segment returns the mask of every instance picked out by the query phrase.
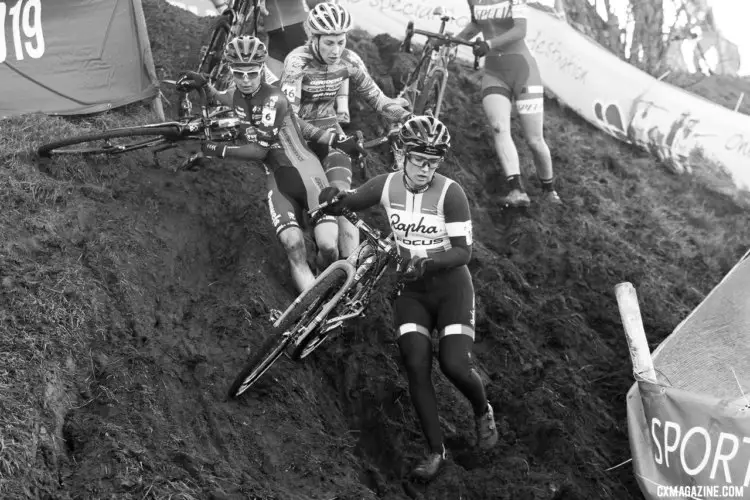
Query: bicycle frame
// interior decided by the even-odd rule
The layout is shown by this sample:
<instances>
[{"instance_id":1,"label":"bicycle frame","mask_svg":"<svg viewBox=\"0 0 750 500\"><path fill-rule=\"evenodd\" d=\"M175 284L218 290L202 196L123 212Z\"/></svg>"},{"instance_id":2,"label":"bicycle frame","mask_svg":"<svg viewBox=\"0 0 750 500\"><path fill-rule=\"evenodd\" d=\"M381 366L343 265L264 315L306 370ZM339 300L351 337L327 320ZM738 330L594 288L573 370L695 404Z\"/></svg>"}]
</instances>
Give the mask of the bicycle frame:
<instances>
[{"instance_id":1,"label":"bicycle frame","mask_svg":"<svg viewBox=\"0 0 750 500\"><path fill-rule=\"evenodd\" d=\"M154 124L144 125L140 128L154 128L168 125L173 126L178 130L175 136L182 140L207 140L226 141L235 139L237 135L237 127L242 121L234 116L223 118L215 118L229 111L229 108L221 108L209 109L207 95L204 88L195 89L199 96L201 114L196 116L181 115L179 120ZM163 138L156 139L147 147L153 147L164 144L151 151L156 164L160 165L156 154L179 146L176 141L168 141ZM180 104L186 101L190 103L188 91L177 89L182 95L179 100ZM177 82L173 80L162 80L162 82L177 86ZM185 163L188 163L195 159L193 154ZM212 134L212 129L218 130L218 134ZM192 110L192 104L188 110Z\"/></svg>"},{"instance_id":2,"label":"bicycle frame","mask_svg":"<svg viewBox=\"0 0 750 500\"><path fill-rule=\"evenodd\" d=\"M433 13L440 16L441 24L438 33L423 30L415 29L413 21L408 23L404 40L401 45L401 49L408 53L411 53L411 39L416 34L423 35L429 39L433 38L445 42L437 47L428 43L424 45L420 59L417 65L407 78L404 87L398 96L405 97L414 105L422 92L429 92L424 86L434 74L440 72L441 77L435 110L432 114L436 119L439 115L449 75L448 64L456 59L458 49L458 45L472 46L471 42L455 38L445 33L445 29L447 22L454 18L444 15L442 9L438 7ZM478 69L479 64L478 57L474 58L474 69ZM427 66L422 75L422 70L425 62Z\"/></svg>"},{"instance_id":3,"label":"bicycle frame","mask_svg":"<svg viewBox=\"0 0 750 500\"><path fill-rule=\"evenodd\" d=\"M319 326L323 333L337 327L344 322L360 315L368 305L362 299L370 294L375 285L382 277L390 260L401 262L392 234L382 239L380 231L369 226L352 211L345 209L342 215L365 234L366 239L357 248L348 259L336 261L327 268L316 279L320 280L340 269L346 271L347 277L343 285L326 303L316 317L305 326L304 330L294 333L298 341L305 338ZM347 299L344 310L337 316L328 319L328 316L346 294L366 277L371 281L369 285L359 290L351 297ZM311 289L307 289L298 296L276 320L273 326L277 329L283 321L308 294ZM357 265L358 257L368 246L372 248L373 254L367 256L362 264ZM310 213L313 220L321 214L320 210L328 205L324 203Z\"/></svg>"}]
</instances>

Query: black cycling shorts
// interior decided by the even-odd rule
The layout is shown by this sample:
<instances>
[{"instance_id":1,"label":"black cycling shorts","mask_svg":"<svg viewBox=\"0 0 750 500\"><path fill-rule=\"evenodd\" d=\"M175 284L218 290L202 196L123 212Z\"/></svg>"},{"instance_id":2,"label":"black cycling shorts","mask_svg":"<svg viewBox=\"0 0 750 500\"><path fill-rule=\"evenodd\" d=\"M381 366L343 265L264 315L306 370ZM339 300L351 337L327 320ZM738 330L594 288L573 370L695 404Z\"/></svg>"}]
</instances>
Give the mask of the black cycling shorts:
<instances>
[{"instance_id":1,"label":"black cycling shorts","mask_svg":"<svg viewBox=\"0 0 750 500\"><path fill-rule=\"evenodd\" d=\"M468 267L464 265L456 268L432 273L420 280L407 284L394 304L394 318L398 336L415 331L430 337L433 330L437 330L440 338L446 335L465 334L474 339L475 333L475 299L473 283Z\"/></svg>"}]
</instances>

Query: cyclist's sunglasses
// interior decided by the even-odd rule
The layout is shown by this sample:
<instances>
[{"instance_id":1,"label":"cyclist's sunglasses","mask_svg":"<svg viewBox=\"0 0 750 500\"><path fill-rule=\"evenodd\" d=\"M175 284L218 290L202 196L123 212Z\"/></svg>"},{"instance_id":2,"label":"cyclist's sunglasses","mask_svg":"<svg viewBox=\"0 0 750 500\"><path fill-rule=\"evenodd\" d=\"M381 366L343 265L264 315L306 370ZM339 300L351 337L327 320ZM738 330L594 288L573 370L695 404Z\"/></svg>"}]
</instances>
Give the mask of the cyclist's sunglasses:
<instances>
[{"instance_id":1,"label":"cyclist's sunglasses","mask_svg":"<svg viewBox=\"0 0 750 500\"><path fill-rule=\"evenodd\" d=\"M422 168L426 166L431 170L436 170L440 165L444 159L443 157L431 157L417 156L413 153L409 153L405 156L407 156L408 161L418 168Z\"/></svg>"},{"instance_id":2,"label":"cyclist's sunglasses","mask_svg":"<svg viewBox=\"0 0 750 500\"><path fill-rule=\"evenodd\" d=\"M256 67L251 69L247 69L231 68L231 71L234 77L244 79L252 80L260 76L261 71L261 67Z\"/></svg>"}]
</instances>

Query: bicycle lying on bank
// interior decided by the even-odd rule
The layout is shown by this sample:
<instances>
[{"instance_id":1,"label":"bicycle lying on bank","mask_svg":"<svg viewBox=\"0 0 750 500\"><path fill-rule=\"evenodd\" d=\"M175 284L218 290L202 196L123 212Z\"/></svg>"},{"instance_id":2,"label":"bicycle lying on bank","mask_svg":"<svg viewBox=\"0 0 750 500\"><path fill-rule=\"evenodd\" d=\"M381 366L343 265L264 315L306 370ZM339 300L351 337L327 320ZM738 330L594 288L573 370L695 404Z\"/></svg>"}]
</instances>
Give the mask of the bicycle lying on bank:
<instances>
[{"instance_id":1,"label":"bicycle lying on bank","mask_svg":"<svg viewBox=\"0 0 750 500\"><path fill-rule=\"evenodd\" d=\"M54 155L117 155L145 148L153 148L154 161L158 164L157 153L177 147L181 142L206 140L220 142L231 141L240 136L240 126L243 122L228 109L217 109L209 110L205 89L193 89L189 84L182 86L171 80L163 80L164 83L176 85L178 92L187 94L192 90L196 90L200 98L200 115L191 114L192 108L181 114L177 121L167 121L159 123L111 129L62 139L40 146L36 152L42 158L50 158ZM201 156L201 152L193 155L177 169L185 168Z\"/></svg>"},{"instance_id":2,"label":"bicycle lying on bank","mask_svg":"<svg viewBox=\"0 0 750 500\"><path fill-rule=\"evenodd\" d=\"M291 305L275 319L271 334L235 379L229 390L229 398L237 398L246 391L285 353L293 360L298 361L308 356L321 345L335 335L346 321L363 315L377 286L391 262L400 265L402 261L392 234L382 238L380 231L371 227L350 210L344 209L342 214L364 234L365 238L348 259L336 261L318 276L311 287L299 295ZM329 204L325 203L309 212L313 223L324 214L320 211Z\"/></svg>"},{"instance_id":3,"label":"bicycle lying on bank","mask_svg":"<svg viewBox=\"0 0 750 500\"><path fill-rule=\"evenodd\" d=\"M408 22L405 37L399 49L410 54L412 50L411 43L414 34L422 35L428 38L428 42L424 45L421 56L415 68L408 74L404 87L397 96L407 98L413 105L413 113L419 115L430 114L438 119L449 75L448 65L457 58L458 45L473 46L472 42L455 38L444 32L446 23L456 18L446 14L442 7L435 7L433 15L440 16L441 24L438 33L423 30L415 29L413 21ZM478 57L474 57L474 70L478 69L479 65Z\"/></svg>"}]
</instances>

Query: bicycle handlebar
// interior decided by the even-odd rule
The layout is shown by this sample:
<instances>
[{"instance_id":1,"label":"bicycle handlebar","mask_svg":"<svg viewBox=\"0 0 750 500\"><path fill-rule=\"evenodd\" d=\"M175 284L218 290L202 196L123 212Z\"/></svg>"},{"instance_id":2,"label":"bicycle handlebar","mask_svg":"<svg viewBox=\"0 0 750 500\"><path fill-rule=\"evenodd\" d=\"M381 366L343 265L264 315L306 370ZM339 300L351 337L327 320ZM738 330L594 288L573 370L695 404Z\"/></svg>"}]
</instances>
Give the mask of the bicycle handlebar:
<instances>
[{"instance_id":1,"label":"bicycle handlebar","mask_svg":"<svg viewBox=\"0 0 750 500\"><path fill-rule=\"evenodd\" d=\"M403 47L409 52L412 38L415 34L422 35L428 38L434 38L451 44L460 45L471 46L475 45L471 42L453 37L449 35L419 29L415 29L413 21L410 21L407 26L405 38L403 42ZM475 55L474 58L474 68L476 71L479 67L479 57Z\"/></svg>"},{"instance_id":2,"label":"bicycle handlebar","mask_svg":"<svg viewBox=\"0 0 750 500\"><path fill-rule=\"evenodd\" d=\"M353 211L347 208L344 208L341 215L345 217L351 223L365 234L366 238L379 248L383 252L387 254L399 264L402 264L402 259L398 254L397 247L391 242L386 241L386 238L382 238L380 231L371 227L366 223ZM312 220L313 224L324 215L323 209L338 202L340 198L338 197L331 202L324 202L314 209L308 212Z\"/></svg>"}]
</instances>

